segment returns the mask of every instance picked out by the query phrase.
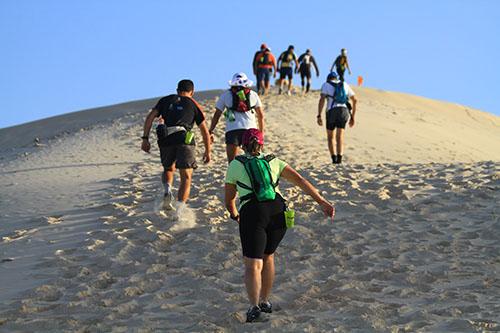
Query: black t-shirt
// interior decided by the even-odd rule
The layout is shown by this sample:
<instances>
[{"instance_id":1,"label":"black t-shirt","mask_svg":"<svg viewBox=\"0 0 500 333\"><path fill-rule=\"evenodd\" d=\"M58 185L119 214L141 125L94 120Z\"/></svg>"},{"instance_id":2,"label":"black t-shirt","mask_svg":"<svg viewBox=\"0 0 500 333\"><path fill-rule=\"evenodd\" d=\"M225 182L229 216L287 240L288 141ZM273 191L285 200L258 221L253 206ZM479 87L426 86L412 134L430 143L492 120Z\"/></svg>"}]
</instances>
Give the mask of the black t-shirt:
<instances>
[{"instance_id":1,"label":"black t-shirt","mask_svg":"<svg viewBox=\"0 0 500 333\"><path fill-rule=\"evenodd\" d=\"M193 127L195 122L198 126L206 119L201 108L192 98L173 94L168 96L167 96L160 99L154 108L157 112L157 116L162 116L165 122L165 127L176 126L181 126L190 131ZM169 145L184 144L186 131L181 131L170 135L159 143L162 145ZM191 142L194 144L195 140Z\"/></svg>"}]
</instances>

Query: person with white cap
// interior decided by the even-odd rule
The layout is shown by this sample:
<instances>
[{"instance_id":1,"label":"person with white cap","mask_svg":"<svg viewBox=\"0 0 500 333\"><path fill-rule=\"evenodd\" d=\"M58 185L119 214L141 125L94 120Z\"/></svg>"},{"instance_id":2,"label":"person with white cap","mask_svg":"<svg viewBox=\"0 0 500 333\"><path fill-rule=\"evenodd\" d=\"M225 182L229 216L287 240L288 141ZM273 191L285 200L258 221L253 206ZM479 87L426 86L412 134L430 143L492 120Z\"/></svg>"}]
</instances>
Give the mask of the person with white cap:
<instances>
[{"instance_id":1,"label":"person with white cap","mask_svg":"<svg viewBox=\"0 0 500 333\"><path fill-rule=\"evenodd\" d=\"M328 147L333 163L338 164L342 163L345 126L349 120L349 127L353 127L355 123L356 105L357 101L355 94L351 87L346 82L340 81L336 72L331 72L327 77L327 81L322 85L320 98L318 106L317 124L323 126L322 116L321 115L326 101L327 106L326 110L326 123ZM351 100L352 108L352 114L348 108L348 101Z\"/></svg>"},{"instance_id":2,"label":"person with white cap","mask_svg":"<svg viewBox=\"0 0 500 333\"><path fill-rule=\"evenodd\" d=\"M242 136L246 129L257 128L264 132L264 115L261 101L258 94L251 89L253 82L249 79L245 73L240 72L233 75L232 81L229 81L230 89L223 92L216 103L215 112L209 130L213 141L214 135L214 131L222 115L224 115L226 122L225 138L227 158L230 163L240 151L242 143Z\"/></svg>"},{"instance_id":3,"label":"person with white cap","mask_svg":"<svg viewBox=\"0 0 500 333\"><path fill-rule=\"evenodd\" d=\"M347 57L347 50L344 48L341 49L341 54L337 57L331 67L330 71L333 72L335 68L338 74L340 81L344 81L344 76L345 70L347 67L350 76L352 74L349 65Z\"/></svg>"}]
</instances>

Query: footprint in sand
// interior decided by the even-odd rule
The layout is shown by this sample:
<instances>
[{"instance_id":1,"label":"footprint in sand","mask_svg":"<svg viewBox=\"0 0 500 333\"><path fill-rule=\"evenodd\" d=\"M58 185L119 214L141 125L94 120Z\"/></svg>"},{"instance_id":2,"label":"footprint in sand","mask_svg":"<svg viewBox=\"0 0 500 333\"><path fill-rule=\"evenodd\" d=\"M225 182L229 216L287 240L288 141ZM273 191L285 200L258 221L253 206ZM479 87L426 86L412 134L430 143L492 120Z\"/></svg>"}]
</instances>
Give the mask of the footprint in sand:
<instances>
[{"instance_id":1,"label":"footprint in sand","mask_svg":"<svg viewBox=\"0 0 500 333\"><path fill-rule=\"evenodd\" d=\"M44 217L44 218L47 223L52 225L61 223L64 219L63 220L63 215L53 215L55 216Z\"/></svg>"},{"instance_id":2,"label":"footprint in sand","mask_svg":"<svg viewBox=\"0 0 500 333\"><path fill-rule=\"evenodd\" d=\"M18 240L24 237L28 232L28 230L24 229L20 230L16 230L13 235L9 236L6 236L2 237L3 242L8 243L13 241Z\"/></svg>"}]
</instances>

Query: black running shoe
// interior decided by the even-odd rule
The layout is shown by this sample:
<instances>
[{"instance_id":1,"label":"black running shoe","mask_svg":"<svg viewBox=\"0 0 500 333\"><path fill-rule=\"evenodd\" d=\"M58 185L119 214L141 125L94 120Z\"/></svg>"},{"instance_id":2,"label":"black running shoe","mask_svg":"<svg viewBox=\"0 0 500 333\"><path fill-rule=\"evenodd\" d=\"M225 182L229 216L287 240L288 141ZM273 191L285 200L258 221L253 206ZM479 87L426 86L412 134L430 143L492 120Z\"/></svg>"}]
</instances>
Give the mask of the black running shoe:
<instances>
[{"instance_id":1,"label":"black running shoe","mask_svg":"<svg viewBox=\"0 0 500 333\"><path fill-rule=\"evenodd\" d=\"M272 313L272 303L268 301L269 302L261 302L259 305L261 312L270 313Z\"/></svg>"},{"instance_id":2,"label":"black running shoe","mask_svg":"<svg viewBox=\"0 0 500 333\"><path fill-rule=\"evenodd\" d=\"M253 306L249 308L247 312L247 318L246 322L252 322L256 320L260 317L261 311L259 307L257 306Z\"/></svg>"},{"instance_id":3,"label":"black running shoe","mask_svg":"<svg viewBox=\"0 0 500 333\"><path fill-rule=\"evenodd\" d=\"M337 155L331 155L332 161L333 164L337 164Z\"/></svg>"}]
</instances>

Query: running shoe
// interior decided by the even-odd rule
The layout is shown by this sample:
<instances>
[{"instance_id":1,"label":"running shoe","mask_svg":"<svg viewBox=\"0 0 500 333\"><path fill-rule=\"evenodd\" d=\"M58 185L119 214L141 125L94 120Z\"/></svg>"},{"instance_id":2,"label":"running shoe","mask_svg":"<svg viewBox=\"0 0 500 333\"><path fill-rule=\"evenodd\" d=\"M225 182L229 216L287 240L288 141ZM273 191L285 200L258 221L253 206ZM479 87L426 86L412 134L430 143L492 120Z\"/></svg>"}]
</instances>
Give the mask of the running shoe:
<instances>
[{"instance_id":1,"label":"running shoe","mask_svg":"<svg viewBox=\"0 0 500 333\"><path fill-rule=\"evenodd\" d=\"M268 313L272 313L272 303L268 301L266 302L261 302L259 305L259 309L260 307L261 312Z\"/></svg>"},{"instance_id":2,"label":"running shoe","mask_svg":"<svg viewBox=\"0 0 500 333\"><path fill-rule=\"evenodd\" d=\"M260 317L261 311L259 307L257 306L253 306L249 308L247 312L247 317L246 322L251 322L255 321Z\"/></svg>"},{"instance_id":3,"label":"running shoe","mask_svg":"<svg viewBox=\"0 0 500 333\"><path fill-rule=\"evenodd\" d=\"M173 204L174 200L173 194L171 192L167 192L164 196L162 207L165 210L173 210L175 209Z\"/></svg>"}]
</instances>

